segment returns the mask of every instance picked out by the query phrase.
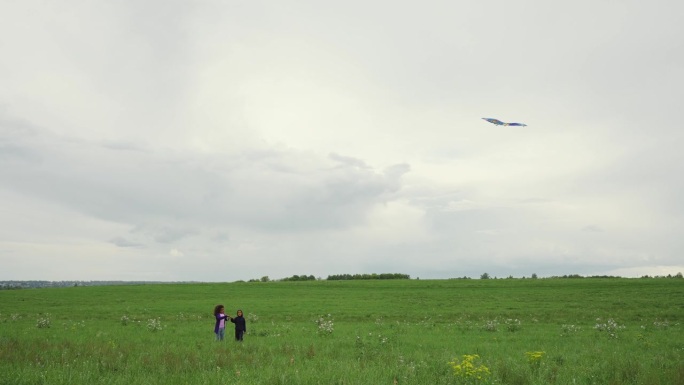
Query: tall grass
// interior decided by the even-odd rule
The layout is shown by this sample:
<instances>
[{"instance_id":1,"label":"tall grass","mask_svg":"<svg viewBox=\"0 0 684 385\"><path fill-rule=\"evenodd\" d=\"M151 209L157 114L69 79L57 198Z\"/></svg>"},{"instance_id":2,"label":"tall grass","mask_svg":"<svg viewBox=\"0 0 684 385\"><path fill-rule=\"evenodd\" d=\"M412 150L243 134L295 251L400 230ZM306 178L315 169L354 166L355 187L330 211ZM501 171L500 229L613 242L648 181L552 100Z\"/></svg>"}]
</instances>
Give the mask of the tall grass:
<instances>
[{"instance_id":1,"label":"tall grass","mask_svg":"<svg viewBox=\"0 0 684 385\"><path fill-rule=\"evenodd\" d=\"M291 282L153 285L38 289L0 292L0 384L436 384L684 384L684 281L659 279L530 279L526 280L490 280ZM248 332L243 343L234 342L229 331L225 342L213 340L213 305L223 303L230 314L242 308L248 321ZM456 373L450 362L462 361L464 355L479 355L478 362L492 374L481 379Z\"/></svg>"}]
</instances>

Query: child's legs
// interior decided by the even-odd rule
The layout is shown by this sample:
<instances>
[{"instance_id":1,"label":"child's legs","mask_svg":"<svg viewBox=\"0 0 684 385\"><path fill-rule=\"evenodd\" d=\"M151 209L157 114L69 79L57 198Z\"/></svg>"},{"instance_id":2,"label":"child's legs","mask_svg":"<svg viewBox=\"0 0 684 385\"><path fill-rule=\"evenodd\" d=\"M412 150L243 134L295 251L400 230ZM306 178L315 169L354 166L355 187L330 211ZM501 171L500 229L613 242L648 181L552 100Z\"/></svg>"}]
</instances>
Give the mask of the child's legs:
<instances>
[{"instance_id":1,"label":"child's legs","mask_svg":"<svg viewBox=\"0 0 684 385\"><path fill-rule=\"evenodd\" d=\"M217 341L221 341L224 340L225 332L225 328L220 328L217 334Z\"/></svg>"},{"instance_id":2,"label":"child's legs","mask_svg":"<svg viewBox=\"0 0 684 385\"><path fill-rule=\"evenodd\" d=\"M235 338L237 341L241 341L243 340L243 336L244 332L245 331L237 330L235 332Z\"/></svg>"}]
</instances>

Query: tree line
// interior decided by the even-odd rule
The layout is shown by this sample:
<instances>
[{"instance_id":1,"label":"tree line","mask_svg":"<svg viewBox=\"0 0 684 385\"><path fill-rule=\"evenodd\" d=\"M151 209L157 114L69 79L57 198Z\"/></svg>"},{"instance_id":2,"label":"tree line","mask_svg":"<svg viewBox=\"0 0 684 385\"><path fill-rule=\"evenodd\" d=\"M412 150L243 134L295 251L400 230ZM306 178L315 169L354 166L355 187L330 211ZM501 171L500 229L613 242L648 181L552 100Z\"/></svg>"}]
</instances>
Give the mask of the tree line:
<instances>
[{"instance_id":1,"label":"tree line","mask_svg":"<svg viewBox=\"0 0 684 385\"><path fill-rule=\"evenodd\" d=\"M84 286L127 285L164 284L179 283L201 283L201 281L178 281L172 282L150 281L0 281L0 290L55 287ZM350 280L376 280L399 279L411 279L409 274L390 273L372 274L347 274L329 275L325 280L331 281ZM611 278L618 279L623 277L618 276L600 275L584 276L577 274L569 274L571 275L553 276L548 277L544 279L574 279ZM295 275L273 281L309 281L324 280L321 278L317 278L312 275ZM681 272L676 274L660 275L652 276L646 275L639 277L642 279L680 279L684 278ZM272 282L272 280L267 275L258 279L252 279L247 282ZM484 272L479 279L500 279ZM538 279L537 274L532 274L529 278L534 279ZM449 278L452 279L473 279L470 277L465 276L461 278ZM517 279L509 275L506 279ZM523 280L528 277L522 277Z\"/></svg>"},{"instance_id":2,"label":"tree line","mask_svg":"<svg viewBox=\"0 0 684 385\"><path fill-rule=\"evenodd\" d=\"M24 289L31 288L67 287L90 286L101 286L124 285L138 285L157 284L180 283L187 283L185 282L171 282L149 281L58 281L36 280L28 280L24 281L0 281L0 290Z\"/></svg>"},{"instance_id":3,"label":"tree line","mask_svg":"<svg viewBox=\"0 0 684 385\"><path fill-rule=\"evenodd\" d=\"M370 274L349 274L329 275L325 280L331 281L348 280L375 280L398 279L410 279L410 275L406 274L392 273L383 273L379 274L374 273ZM293 276L275 280L278 281L307 281L324 280L321 278L317 278L312 275L293 275ZM248 282L270 282L272 281L267 275L258 279L252 279Z\"/></svg>"},{"instance_id":4,"label":"tree line","mask_svg":"<svg viewBox=\"0 0 684 385\"><path fill-rule=\"evenodd\" d=\"M391 273L384 273L378 274L372 273L374 274L358 274L350 275L352 274L329 275L326 280L369 280L400 279L410 279L410 276L407 274Z\"/></svg>"}]
</instances>

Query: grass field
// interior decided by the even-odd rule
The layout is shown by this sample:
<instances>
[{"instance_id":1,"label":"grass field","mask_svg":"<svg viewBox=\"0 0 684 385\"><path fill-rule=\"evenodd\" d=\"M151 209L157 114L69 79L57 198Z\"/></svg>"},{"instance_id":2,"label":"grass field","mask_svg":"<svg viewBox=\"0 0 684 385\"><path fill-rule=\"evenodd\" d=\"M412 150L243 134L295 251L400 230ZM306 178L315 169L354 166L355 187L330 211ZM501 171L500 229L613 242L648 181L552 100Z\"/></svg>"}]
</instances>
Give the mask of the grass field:
<instances>
[{"instance_id":1,"label":"grass field","mask_svg":"<svg viewBox=\"0 0 684 385\"><path fill-rule=\"evenodd\" d=\"M0 384L458 384L601 384L643 384L684 385L684 279L584 279L426 280L328 281L207 284L175 284L34 289L0 291ZM230 315L240 308L246 315L248 332L243 343L214 341L212 308L222 302Z\"/></svg>"}]
</instances>

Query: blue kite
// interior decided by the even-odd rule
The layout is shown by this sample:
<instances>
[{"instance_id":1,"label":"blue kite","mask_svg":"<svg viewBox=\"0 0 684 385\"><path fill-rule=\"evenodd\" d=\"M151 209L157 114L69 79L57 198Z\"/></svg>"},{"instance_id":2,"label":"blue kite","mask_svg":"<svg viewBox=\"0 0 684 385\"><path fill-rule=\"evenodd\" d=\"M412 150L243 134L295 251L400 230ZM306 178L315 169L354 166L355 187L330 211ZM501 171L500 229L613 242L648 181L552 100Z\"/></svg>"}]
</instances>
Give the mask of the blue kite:
<instances>
[{"instance_id":1,"label":"blue kite","mask_svg":"<svg viewBox=\"0 0 684 385\"><path fill-rule=\"evenodd\" d=\"M483 119L490 123L497 125L504 126L527 126L526 124L522 123L509 123L503 122L497 119L489 118L481 118Z\"/></svg>"}]
</instances>

